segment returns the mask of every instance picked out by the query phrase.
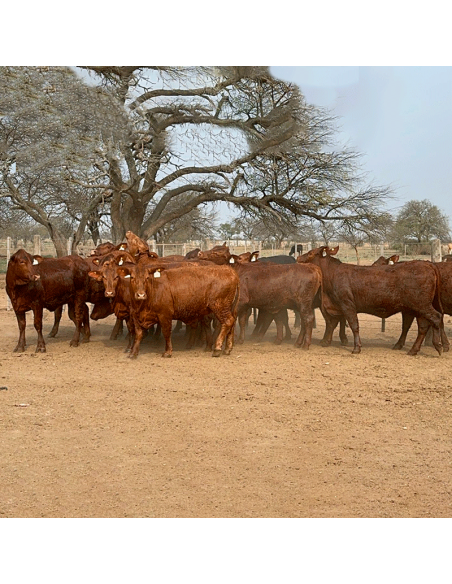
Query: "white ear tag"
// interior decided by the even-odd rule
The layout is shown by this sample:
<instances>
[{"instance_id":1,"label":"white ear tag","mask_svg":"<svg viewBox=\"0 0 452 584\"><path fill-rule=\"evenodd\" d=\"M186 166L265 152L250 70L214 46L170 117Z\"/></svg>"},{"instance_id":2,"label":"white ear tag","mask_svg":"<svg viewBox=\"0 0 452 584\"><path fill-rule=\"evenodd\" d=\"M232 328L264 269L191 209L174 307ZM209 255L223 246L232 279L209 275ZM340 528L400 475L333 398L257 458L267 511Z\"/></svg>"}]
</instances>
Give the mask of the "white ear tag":
<instances>
[{"instance_id":1,"label":"white ear tag","mask_svg":"<svg viewBox=\"0 0 452 584\"><path fill-rule=\"evenodd\" d=\"M327 256L327 254L326 250L323 250L322 256L325 257Z\"/></svg>"},{"instance_id":2,"label":"white ear tag","mask_svg":"<svg viewBox=\"0 0 452 584\"><path fill-rule=\"evenodd\" d=\"M389 265L393 265L394 263L391 259L389 262Z\"/></svg>"},{"instance_id":3,"label":"white ear tag","mask_svg":"<svg viewBox=\"0 0 452 584\"><path fill-rule=\"evenodd\" d=\"M155 272L154 273L154 277L157 278L161 277L160 273L161 272L157 271Z\"/></svg>"},{"instance_id":4,"label":"white ear tag","mask_svg":"<svg viewBox=\"0 0 452 584\"><path fill-rule=\"evenodd\" d=\"M229 263L234 264L232 263L236 263L235 262L234 258L231 257L229 261Z\"/></svg>"},{"instance_id":5,"label":"white ear tag","mask_svg":"<svg viewBox=\"0 0 452 584\"><path fill-rule=\"evenodd\" d=\"M123 277L125 278L131 278L131 276L132 275L128 274Z\"/></svg>"},{"instance_id":6,"label":"white ear tag","mask_svg":"<svg viewBox=\"0 0 452 584\"><path fill-rule=\"evenodd\" d=\"M35 258L33 261L33 265L38 265L39 263Z\"/></svg>"},{"instance_id":7,"label":"white ear tag","mask_svg":"<svg viewBox=\"0 0 452 584\"><path fill-rule=\"evenodd\" d=\"M118 261L118 265L121 265L119 266L123 265L124 261L123 262L123 258L120 258L119 263Z\"/></svg>"},{"instance_id":8,"label":"white ear tag","mask_svg":"<svg viewBox=\"0 0 452 584\"><path fill-rule=\"evenodd\" d=\"M251 262L255 262L256 261L256 257L254 256L252 256L251 261Z\"/></svg>"}]
</instances>

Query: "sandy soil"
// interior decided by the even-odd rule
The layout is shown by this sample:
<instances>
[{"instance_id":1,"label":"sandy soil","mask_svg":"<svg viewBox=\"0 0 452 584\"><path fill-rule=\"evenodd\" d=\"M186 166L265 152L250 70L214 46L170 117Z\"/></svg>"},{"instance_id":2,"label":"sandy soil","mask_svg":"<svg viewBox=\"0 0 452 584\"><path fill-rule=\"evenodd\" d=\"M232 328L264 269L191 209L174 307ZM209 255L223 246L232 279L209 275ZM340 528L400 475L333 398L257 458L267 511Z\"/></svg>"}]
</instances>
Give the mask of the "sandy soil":
<instances>
[{"instance_id":1,"label":"sandy soil","mask_svg":"<svg viewBox=\"0 0 452 584\"><path fill-rule=\"evenodd\" d=\"M319 314L312 347L306 353L287 342L278 347L273 344L274 328L259 345L247 340L243 346L235 346L231 356L215 359L200 349L184 351L182 334L176 335L173 359L161 359L162 346L144 340L139 358L133 362L123 353L124 341L109 341L113 318L92 324L92 341L75 349L69 347L73 324L64 316L58 338L47 340L47 354L35 354L36 337L30 312L27 318L27 352L13 354L19 333L13 311L7 311L5 290L0 289L0 409L2 436L0 455L1 481L0 517L452 517L452 382L451 378L452 352L439 357L434 349L425 346L415 358L390 350L399 335L401 319L398 315L386 321L386 333L380 332L380 319L361 315L363 353L352 356L350 347L341 347L336 337L332 348L319 347L325 324ZM49 333L54 316L46 312L45 334ZM446 317L446 332L452 337L452 321Z\"/></svg>"}]
</instances>

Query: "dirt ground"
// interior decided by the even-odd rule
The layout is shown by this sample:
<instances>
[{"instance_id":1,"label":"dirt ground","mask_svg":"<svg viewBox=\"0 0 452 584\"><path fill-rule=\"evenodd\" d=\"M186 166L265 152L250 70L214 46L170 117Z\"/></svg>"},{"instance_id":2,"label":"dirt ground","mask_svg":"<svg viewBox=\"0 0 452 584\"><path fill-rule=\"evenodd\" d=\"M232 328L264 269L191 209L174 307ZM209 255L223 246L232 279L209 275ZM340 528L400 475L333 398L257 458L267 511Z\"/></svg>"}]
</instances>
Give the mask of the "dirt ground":
<instances>
[{"instance_id":1,"label":"dirt ground","mask_svg":"<svg viewBox=\"0 0 452 584\"><path fill-rule=\"evenodd\" d=\"M361 314L362 354L351 355L351 346L341 347L336 334L332 348L319 347L325 324L319 314L312 346L307 353L286 342L279 346L273 344L275 329L270 329L262 343L247 342L235 346L231 356L214 359L201 349L183 350L183 334L174 335L174 358L161 359L162 348L145 339L137 361L130 360L123 351L125 342L108 340L114 318L92 323L92 342L73 349L69 345L74 327L64 314L58 338L46 339L47 354L35 354L36 338L31 313L27 313L27 352L13 353L19 335L14 312L6 310L5 288L0 289L0 350L1 480L0 517L8 517L398 517L452 517L452 352L438 356L434 348L424 347L416 358L390 349L399 335L401 320L399 314L386 321L386 332L380 332L381 320ZM49 333L54 315L46 312L44 332ZM446 332L452 337L452 320L446 316ZM415 336L411 331L408 339L411 345Z\"/></svg>"}]
</instances>

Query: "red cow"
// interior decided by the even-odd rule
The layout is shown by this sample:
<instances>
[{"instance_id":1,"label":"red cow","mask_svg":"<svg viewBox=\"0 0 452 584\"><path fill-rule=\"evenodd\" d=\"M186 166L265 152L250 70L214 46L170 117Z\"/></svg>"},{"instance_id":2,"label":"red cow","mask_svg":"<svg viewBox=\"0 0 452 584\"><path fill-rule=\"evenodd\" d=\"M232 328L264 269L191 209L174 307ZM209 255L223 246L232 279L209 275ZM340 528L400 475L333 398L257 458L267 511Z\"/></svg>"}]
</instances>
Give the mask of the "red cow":
<instances>
[{"instance_id":1,"label":"red cow","mask_svg":"<svg viewBox=\"0 0 452 584\"><path fill-rule=\"evenodd\" d=\"M135 335L134 341L130 354L131 359L137 357L144 330L150 328L153 324L160 323L166 343L164 357L171 357L172 353L171 332L173 320L180 320L190 325L195 325L200 319L213 313L221 325L212 356L220 356L224 340L226 342L225 354L230 354L233 342L233 331L236 315L239 281L237 275L228 266L205 266L185 265L172 268L163 263L158 267L150 263L140 263L134 266L127 264L115 270L122 280L129 282L131 301L129 307Z\"/></svg>"},{"instance_id":2,"label":"red cow","mask_svg":"<svg viewBox=\"0 0 452 584\"><path fill-rule=\"evenodd\" d=\"M367 313L383 318L387 318L399 312L411 312L418 318L418 337L408 354L413 355L417 354L430 324L434 327L434 346L440 355L442 351L440 332L442 311L439 294L440 284L440 276L436 267L429 262L416 261L385 266L358 266L350 264L344 264L334 257L340 247L331 249L326 245L299 256L297 262L313 263L321 268L324 282L324 307L328 313L336 318L336 324L342 314L346 318L354 336L354 346L353 353L359 353L361 349L357 313ZM332 331L327 324L325 335L331 337Z\"/></svg>"},{"instance_id":3,"label":"red cow","mask_svg":"<svg viewBox=\"0 0 452 584\"><path fill-rule=\"evenodd\" d=\"M42 333L42 326L43 308L53 311L65 304L69 305L70 310L74 316L76 327L70 346L79 346L80 334L87 309L86 305L89 269L83 259L75 255L53 259L47 259L41 262L21 248L9 260L6 278L6 290L15 312L19 328L19 340L14 352L24 352L26 344L25 338L26 318L26 312L33 309L34 325L38 335L36 352L46 352L45 342ZM83 342L87 342L89 338L89 321L86 319L86 327Z\"/></svg>"},{"instance_id":4,"label":"red cow","mask_svg":"<svg viewBox=\"0 0 452 584\"><path fill-rule=\"evenodd\" d=\"M307 266L275 264L271 263L249 262L241 263L239 257L233 255L231 264L237 272L240 279L240 295L237 310L240 329L239 343L244 343L246 317L249 308L258 308L274 316L277 328L277 343L281 342L283 329L282 310L288 308L299 311L301 318L301 329L295 345L308 349L311 343L313 323L313 307L316 298L320 296L322 285L322 275L320 269L315 266L311 266L306 270Z\"/></svg>"}]
</instances>

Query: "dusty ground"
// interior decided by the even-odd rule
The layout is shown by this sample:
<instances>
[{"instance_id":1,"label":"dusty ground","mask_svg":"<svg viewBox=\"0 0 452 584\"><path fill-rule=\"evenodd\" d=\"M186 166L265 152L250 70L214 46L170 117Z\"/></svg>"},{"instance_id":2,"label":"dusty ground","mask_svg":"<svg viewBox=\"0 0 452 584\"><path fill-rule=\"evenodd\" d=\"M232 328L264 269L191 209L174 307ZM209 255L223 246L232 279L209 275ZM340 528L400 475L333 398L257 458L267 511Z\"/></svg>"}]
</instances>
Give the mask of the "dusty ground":
<instances>
[{"instance_id":1,"label":"dusty ground","mask_svg":"<svg viewBox=\"0 0 452 584\"><path fill-rule=\"evenodd\" d=\"M109 341L113 318L92 324L92 342L74 349L69 347L73 324L64 316L58 338L47 340L47 354L35 354L36 337L30 312L27 318L27 352L13 354L19 333L13 311L6 311L6 294L0 289L0 387L0 408L2 436L0 454L1 484L0 517L452 517L452 353L439 356L428 346L415 358L390 350L400 331L400 316L387 320L385 333L380 333L380 320L361 315L362 355L351 355L351 347L341 347L337 339L331 348L319 347L324 322L319 315L312 348L306 353L287 342L280 346L272 344L274 330L269 331L263 343L235 346L231 356L215 359L201 350L183 351L182 336L177 334L173 359L161 359L161 348L144 341L138 360L132 361L123 353L124 341ZM46 313L45 334L49 333L54 315ZM446 318L446 331L452 336L451 318Z\"/></svg>"}]
</instances>

